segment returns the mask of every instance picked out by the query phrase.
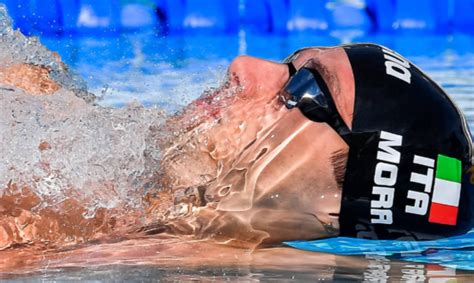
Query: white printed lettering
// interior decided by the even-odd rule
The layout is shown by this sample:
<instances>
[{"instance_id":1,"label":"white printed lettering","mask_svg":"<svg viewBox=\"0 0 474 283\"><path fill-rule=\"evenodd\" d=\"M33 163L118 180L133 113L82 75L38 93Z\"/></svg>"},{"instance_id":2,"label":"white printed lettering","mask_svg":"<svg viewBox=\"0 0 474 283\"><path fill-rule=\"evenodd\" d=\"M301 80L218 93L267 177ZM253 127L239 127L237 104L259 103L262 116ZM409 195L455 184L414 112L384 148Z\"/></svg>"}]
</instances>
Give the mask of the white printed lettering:
<instances>
[{"instance_id":1,"label":"white printed lettering","mask_svg":"<svg viewBox=\"0 0 474 283\"><path fill-rule=\"evenodd\" d=\"M406 82L409 84L411 83L411 74L409 70L410 69L410 65L408 61L399 55L393 52L386 49L382 49L384 53L386 71L387 75L390 75Z\"/></svg>"},{"instance_id":2,"label":"white printed lettering","mask_svg":"<svg viewBox=\"0 0 474 283\"><path fill-rule=\"evenodd\" d=\"M376 224L384 224L389 225L393 223L392 211L389 209L371 209L371 214L373 218L371 219L371 223Z\"/></svg>"},{"instance_id":3,"label":"white printed lettering","mask_svg":"<svg viewBox=\"0 0 474 283\"><path fill-rule=\"evenodd\" d=\"M395 185L397 178L398 171L398 167L395 165L382 162L379 162L376 166L376 171L374 176L374 180L375 184L383 186L391 186Z\"/></svg>"},{"instance_id":4,"label":"white printed lettering","mask_svg":"<svg viewBox=\"0 0 474 283\"><path fill-rule=\"evenodd\" d=\"M413 163L416 164L422 165L427 167L434 168L435 163L434 159L424 157L422 156L416 155L415 154Z\"/></svg>"},{"instance_id":5,"label":"white printed lettering","mask_svg":"<svg viewBox=\"0 0 474 283\"><path fill-rule=\"evenodd\" d=\"M424 191L428 193L430 193L432 189L433 173L434 170L430 168L426 170L428 171L427 172L426 175L421 174L412 172L410 178L410 182L416 183L424 185Z\"/></svg>"},{"instance_id":6,"label":"white printed lettering","mask_svg":"<svg viewBox=\"0 0 474 283\"><path fill-rule=\"evenodd\" d=\"M426 174L412 172L410 176L410 182L418 184L423 185L423 192L418 191L410 190L408 192L407 198L413 200L413 205L405 205L405 212L408 213L420 215L426 215L428 209L429 201L429 194L432 190L434 170L435 160L423 156L415 155L412 163L427 167Z\"/></svg>"},{"instance_id":7,"label":"white printed lettering","mask_svg":"<svg viewBox=\"0 0 474 283\"><path fill-rule=\"evenodd\" d=\"M411 82L411 74L408 69L407 69L400 65L394 62L390 61L386 61L385 64L386 68L386 72L387 74L397 78L406 82L410 84Z\"/></svg>"},{"instance_id":8,"label":"white printed lettering","mask_svg":"<svg viewBox=\"0 0 474 283\"><path fill-rule=\"evenodd\" d=\"M395 63L396 63L401 66L408 69L409 67L410 69L409 62L401 57L397 56L393 53L390 54L392 55L384 54L384 58Z\"/></svg>"},{"instance_id":9,"label":"white printed lettering","mask_svg":"<svg viewBox=\"0 0 474 283\"><path fill-rule=\"evenodd\" d=\"M426 174L423 174L412 172L410 177L410 181L414 183L422 184L424 187L424 191L428 193L430 193L432 189L433 177L434 172L433 168L435 163L434 159L432 159L416 155L415 154L413 163L415 164L422 165L428 167L427 172Z\"/></svg>"},{"instance_id":10,"label":"white printed lettering","mask_svg":"<svg viewBox=\"0 0 474 283\"><path fill-rule=\"evenodd\" d=\"M379 195L378 200L372 200L371 203L371 207L374 208L390 208L393 206L394 192L394 188L384 187L374 186L372 192L373 195Z\"/></svg>"},{"instance_id":11,"label":"white printed lettering","mask_svg":"<svg viewBox=\"0 0 474 283\"><path fill-rule=\"evenodd\" d=\"M380 137L381 139L378 144L379 150L377 153L377 159L380 160L396 164L400 163L400 152L394 149L393 147L400 146L402 145L402 136L391 133L390 132L382 131Z\"/></svg>"},{"instance_id":12,"label":"white printed lettering","mask_svg":"<svg viewBox=\"0 0 474 283\"><path fill-rule=\"evenodd\" d=\"M374 179L375 184L372 189L371 212L371 224L384 224L389 225L393 223L392 213L391 209L393 206L395 191L393 187L397 183L398 169L398 165L400 162L400 152L393 148L401 146L403 137L383 130L380 135L380 140L378 144L377 158L380 162L376 164Z\"/></svg>"},{"instance_id":13,"label":"white printed lettering","mask_svg":"<svg viewBox=\"0 0 474 283\"><path fill-rule=\"evenodd\" d=\"M408 213L420 215L424 215L427 213L429 201L429 195L426 193L409 190L407 198L410 199L414 200L414 202L413 206L407 205L405 208L405 212Z\"/></svg>"}]
</instances>

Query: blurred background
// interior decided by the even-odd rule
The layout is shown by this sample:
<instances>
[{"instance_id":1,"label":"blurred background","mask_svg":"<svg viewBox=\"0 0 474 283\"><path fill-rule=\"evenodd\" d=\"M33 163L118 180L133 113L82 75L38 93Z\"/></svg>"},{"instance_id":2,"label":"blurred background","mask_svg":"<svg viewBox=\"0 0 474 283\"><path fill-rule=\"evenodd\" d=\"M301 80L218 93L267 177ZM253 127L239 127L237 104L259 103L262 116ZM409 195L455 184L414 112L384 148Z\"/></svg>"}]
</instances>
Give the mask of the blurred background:
<instances>
[{"instance_id":1,"label":"blurred background","mask_svg":"<svg viewBox=\"0 0 474 283\"><path fill-rule=\"evenodd\" d=\"M189 34L204 33L236 34L243 30L258 33L281 34L301 33L318 34L333 34L338 31L352 31L354 37L375 32L390 33L402 33L413 32L447 34L461 32L474 34L474 0L368 0L336 1L314 0L99 0L1 0L6 4L17 27L27 34L38 34L52 36L63 36L71 34L114 34L146 29L153 29L163 34L176 34L185 33Z\"/></svg>"},{"instance_id":2,"label":"blurred background","mask_svg":"<svg viewBox=\"0 0 474 283\"><path fill-rule=\"evenodd\" d=\"M50 49L58 52L66 63L85 78L91 90L104 95L103 104L120 106L135 99L147 105L159 104L163 107L173 109L188 102L209 86L215 86L225 73L226 67L235 56L245 54L280 61L297 49L307 46L323 46L354 42L375 42L394 49L428 70L443 82L451 71L462 70L463 82L472 80L474 60L474 0L250 0L0 0L6 6L16 28L26 35L39 36L41 42ZM473 90L470 83L464 90ZM164 93L177 95L163 97ZM460 78L457 72L452 79Z\"/></svg>"}]
</instances>

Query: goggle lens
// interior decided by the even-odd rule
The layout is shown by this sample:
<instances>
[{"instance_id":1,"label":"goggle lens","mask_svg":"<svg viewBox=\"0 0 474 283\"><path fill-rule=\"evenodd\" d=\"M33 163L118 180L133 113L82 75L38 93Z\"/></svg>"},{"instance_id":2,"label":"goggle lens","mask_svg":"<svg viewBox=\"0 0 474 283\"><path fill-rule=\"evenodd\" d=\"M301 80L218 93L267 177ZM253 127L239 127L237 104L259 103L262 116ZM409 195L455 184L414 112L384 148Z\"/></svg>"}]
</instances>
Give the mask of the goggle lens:
<instances>
[{"instance_id":1,"label":"goggle lens","mask_svg":"<svg viewBox=\"0 0 474 283\"><path fill-rule=\"evenodd\" d=\"M328 90L319 74L311 68L303 67L292 75L286 84L280 91L278 95L287 108L290 109L298 107L305 116L309 119L316 122L322 122L326 123L336 130L343 139L348 143L348 136L349 130L340 116L334 103L329 93L326 93ZM324 88L320 86L323 84Z\"/></svg>"}]
</instances>

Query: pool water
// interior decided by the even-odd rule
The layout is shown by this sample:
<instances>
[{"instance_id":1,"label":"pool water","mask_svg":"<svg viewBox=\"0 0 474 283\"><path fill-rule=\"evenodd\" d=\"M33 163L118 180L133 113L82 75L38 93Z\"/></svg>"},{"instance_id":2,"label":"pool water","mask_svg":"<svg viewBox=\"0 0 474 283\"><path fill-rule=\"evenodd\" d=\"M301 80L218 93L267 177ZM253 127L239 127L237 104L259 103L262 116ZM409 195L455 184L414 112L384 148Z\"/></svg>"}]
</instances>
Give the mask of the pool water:
<instances>
[{"instance_id":1,"label":"pool water","mask_svg":"<svg viewBox=\"0 0 474 283\"><path fill-rule=\"evenodd\" d=\"M196 281L215 282L342 282L470 282L473 276L469 272L448 268L441 268L434 265L427 265L415 263L396 264L382 258L370 257L366 259L361 258L360 262L366 262L369 267L364 270L354 268L333 266L335 267L320 266L322 267L296 271L274 268L260 268L249 266L211 268L207 267L195 268L182 267L174 268L165 268L146 266L112 266L86 269L75 269L46 272L42 274L28 277L14 277L23 281L25 279L33 281L42 280L66 281L75 280L100 280L154 282L192 282Z\"/></svg>"},{"instance_id":2,"label":"pool water","mask_svg":"<svg viewBox=\"0 0 474 283\"><path fill-rule=\"evenodd\" d=\"M328 46L351 42L373 42L384 45L397 51L419 66L451 95L463 110L471 126L474 122L474 104L472 96L474 85L474 37L462 34L450 35L414 35L410 36L376 35L349 39L324 36L278 36L247 34L242 32L235 36L230 35L212 36L162 36L149 32L134 34L123 34L117 37L79 37L55 39L42 38L42 43L52 50L59 52L65 62L85 79L91 91L102 96L101 105L120 107L135 100L147 106L157 106L172 111L179 109L201 94L207 88L217 86L224 76L227 65L238 55L248 55L273 60L280 61L299 48L310 46Z\"/></svg>"},{"instance_id":3,"label":"pool water","mask_svg":"<svg viewBox=\"0 0 474 283\"><path fill-rule=\"evenodd\" d=\"M436 81L440 83L464 111L471 129L474 130L474 37L459 34L447 36L424 35L399 37L392 35L377 35L360 38L320 36L274 36L240 33L235 36L171 36L165 37L147 32L108 37L41 38L41 42L50 49L59 53L65 63L85 80L89 90L100 97L99 104L124 109L129 105L137 102L151 109L164 109L170 114L182 108L207 89L218 86L223 79L228 65L235 56L248 55L280 61L297 49L308 46L325 46L351 42L375 42L396 50L414 62ZM152 250L153 242L146 246L142 240L141 247L130 242L126 255L119 256L113 243L96 247L92 244L83 248L83 255L63 266L53 260L44 262L40 271L24 274L14 272L0 274L6 279L29 280L86 280L189 281L194 280L225 281L313 281L317 280L350 281L375 281L446 282L450 280L469 281L474 260L472 247L454 251L433 249L423 253L390 256L372 255L345 257L304 252L295 250L285 259L286 251L272 254L265 260L240 264L222 262L219 266L205 265L189 265L181 258L175 257L156 262L156 254L136 259L127 255L135 249ZM102 256L117 259L106 264L95 265L93 261ZM296 257L310 261L304 264L297 264ZM27 255L17 259L26 262ZM85 256L87 251L96 256ZM63 254L69 255L67 249Z\"/></svg>"}]
</instances>

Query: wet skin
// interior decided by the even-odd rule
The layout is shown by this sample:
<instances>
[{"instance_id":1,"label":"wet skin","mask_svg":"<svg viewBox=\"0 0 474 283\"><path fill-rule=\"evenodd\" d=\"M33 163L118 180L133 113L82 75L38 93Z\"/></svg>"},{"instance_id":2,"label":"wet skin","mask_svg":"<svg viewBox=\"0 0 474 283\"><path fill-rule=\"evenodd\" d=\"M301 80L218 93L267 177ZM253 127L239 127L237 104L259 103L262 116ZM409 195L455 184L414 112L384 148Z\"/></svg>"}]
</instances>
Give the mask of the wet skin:
<instances>
[{"instance_id":1,"label":"wet skin","mask_svg":"<svg viewBox=\"0 0 474 283\"><path fill-rule=\"evenodd\" d=\"M187 126L186 128L167 150L163 160L163 168L167 178L166 185L174 190L190 191L193 198L192 212L185 212L186 217L175 223L180 231L188 231L199 236L212 236L216 238L230 239L239 243L278 243L285 240L321 238L338 235L338 218L341 194L331 160L335 155L347 153L348 147L335 131L326 124L313 122L304 117L298 109L287 110L276 96L290 77L287 65L251 57L243 56L235 59L229 67L227 84L220 90L197 100L179 116L173 118L170 124ZM354 81L349 61L342 48L312 48L303 50L291 58L297 70L307 63L321 74L331 92L338 110L347 125L351 126L354 101ZM230 90L234 94L229 96L226 90Z\"/></svg>"}]
</instances>

